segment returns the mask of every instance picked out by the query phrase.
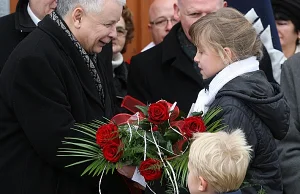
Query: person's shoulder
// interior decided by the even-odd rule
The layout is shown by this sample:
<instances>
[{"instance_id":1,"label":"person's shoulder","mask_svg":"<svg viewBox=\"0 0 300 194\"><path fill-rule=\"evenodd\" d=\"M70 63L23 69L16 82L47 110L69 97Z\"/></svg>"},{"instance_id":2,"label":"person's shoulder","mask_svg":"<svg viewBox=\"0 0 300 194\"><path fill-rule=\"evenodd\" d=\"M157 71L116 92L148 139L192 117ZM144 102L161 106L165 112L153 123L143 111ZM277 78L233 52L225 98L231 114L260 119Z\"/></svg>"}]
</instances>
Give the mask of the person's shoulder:
<instances>
[{"instance_id":1,"label":"person's shoulder","mask_svg":"<svg viewBox=\"0 0 300 194\"><path fill-rule=\"evenodd\" d=\"M139 65L146 66L150 65L153 66L153 65L161 63L162 55L162 45L160 44L157 45L147 50L136 55L132 57L130 62L130 66L135 66Z\"/></svg>"},{"instance_id":2,"label":"person's shoulder","mask_svg":"<svg viewBox=\"0 0 300 194\"><path fill-rule=\"evenodd\" d=\"M15 13L11 13L13 14L10 14L0 17L0 23L1 27L3 25L14 25L15 21ZM4 27L0 29L5 29L5 27Z\"/></svg>"},{"instance_id":3,"label":"person's shoulder","mask_svg":"<svg viewBox=\"0 0 300 194\"><path fill-rule=\"evenodd\" d=\"M149 58L155 58L162 54L162 48L161 43L157 45L156 45L153 47L149 49L144 51L145 52L140 52L140 53L132 57L133 58L137 60L145 60Z\"/></svg>"},{"instance_id":4,"label":"person's shoulder","mask_svg":"<svg viewBox=\"0 0 300 194\"><path fill-rule=\"evenodd\" d=\"M297 53L295 54L286 60L284 64L283 63L283 68L297 69L299 71L296 72L300 71L298 69L299 69L300 53Z\"/></svg>"},{"instance_id":5,"label":"person's shoulder","mask_svg":"<svg viewBox=\"0 0 300 194\"><path fill-rule=\"evenodd\" d=\"M218 96L213 103L212 106L221 107L223 109L227 109L229 110L237 108L240 109L244 109L245 105L243 102L243 101L236 97L229 95L220 95L222 96Z\"/></svg>"},{"instance_id":6,"label":"person's shoulder","mask_svg":"<svg viewBox=\"0 0 300 194\"><path fill-rule=\"evenodd\" d=\"M6 38L6 35L10 35L16 31L15 24L15 13L13 13L8 15L7 15L0 18L0 33L2 38Z\"/></svg>"}]
</instances>

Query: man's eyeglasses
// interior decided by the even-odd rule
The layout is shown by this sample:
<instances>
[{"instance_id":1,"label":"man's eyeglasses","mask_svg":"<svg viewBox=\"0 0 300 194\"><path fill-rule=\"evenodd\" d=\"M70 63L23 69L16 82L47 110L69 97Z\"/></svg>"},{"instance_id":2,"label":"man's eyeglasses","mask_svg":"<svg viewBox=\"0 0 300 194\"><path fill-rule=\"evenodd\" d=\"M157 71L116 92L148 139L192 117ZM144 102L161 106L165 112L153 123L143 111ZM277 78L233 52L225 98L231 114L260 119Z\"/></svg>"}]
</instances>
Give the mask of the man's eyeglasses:
<instances>
[{"instance_id":1,"label":"man's eyeglasses","mask_svg":"<svg viewBox=\"0 0 300 194\"><path fill-rule=\"evenodd\" d=\"M157 18L156 20L150 22L151 25L154 25L158 27L164 27L169 23L167 22L171 22L172 25L175 25L178 21L173 18L169 18L171 19L164 17L159 17L161 18Z\"/></svg>"},{"instance_id":2,"label":"man's eyeglasses","mask_svg":"<svg viewBox=\"0 0 300 194\"><path fill-rule=\"evenodd\" d=\"M125 37L126 36L128 31L122 27L118 26L120 27L116 27L117 35L117 36L121 37Z\"/></svg>"}]
</instances>

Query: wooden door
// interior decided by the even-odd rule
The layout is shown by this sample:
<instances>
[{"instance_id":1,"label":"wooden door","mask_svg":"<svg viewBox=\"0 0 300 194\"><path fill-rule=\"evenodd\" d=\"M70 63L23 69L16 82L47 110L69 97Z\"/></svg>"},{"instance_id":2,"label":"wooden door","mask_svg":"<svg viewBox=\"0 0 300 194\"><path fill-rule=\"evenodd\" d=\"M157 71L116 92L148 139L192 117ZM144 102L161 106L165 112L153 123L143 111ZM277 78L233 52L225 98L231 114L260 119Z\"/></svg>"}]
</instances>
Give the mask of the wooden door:
<instances>
[{"instance_id":1,"label":"wooden door","mask_svg":"<svg viewBox=\"0 0 300 194\"><path fill-rule=\"evenodd\" d=\"M133 13L135 30L134 34L134 38L131 44L129 44L127 48L127 52L123 55L125 60L129 60L132 56L138 54L146 45L152 41L151 34L149 33L147 25L148 25L149 19L148 12L150 5L153 0L127 0L127 5L129 8ZM10 8L11 12L14 12L17 4L18 0L10 0Z\"/></svg>"},{"instance_id":2,"label":"wooden door","mask_svg":"<svg viewBox=\"0 0 300 194\"><path fill-rule=\"evenodd\" d=\"M149 22L149 17L148 12L150 5L151 4L153 0L127 0L127 5L132 12L133 13L134 25L135 27L134 38L131 44L128 45L127 51L124 55L125 60L127 60L131 58L131 56L138 54L144 47L152 41L151 35L149 31L147 26Z\"/></svg>"},{"instance_id":3,"label":"wooden door","mask_svg":"<svg viewBox=\"0 0 300 194\"><path fill-rule=\"evenodd\" d=\"M18 0L10 0L10 9L11 13L15 11L15 10Z\"/></svg>"}]
</instances>

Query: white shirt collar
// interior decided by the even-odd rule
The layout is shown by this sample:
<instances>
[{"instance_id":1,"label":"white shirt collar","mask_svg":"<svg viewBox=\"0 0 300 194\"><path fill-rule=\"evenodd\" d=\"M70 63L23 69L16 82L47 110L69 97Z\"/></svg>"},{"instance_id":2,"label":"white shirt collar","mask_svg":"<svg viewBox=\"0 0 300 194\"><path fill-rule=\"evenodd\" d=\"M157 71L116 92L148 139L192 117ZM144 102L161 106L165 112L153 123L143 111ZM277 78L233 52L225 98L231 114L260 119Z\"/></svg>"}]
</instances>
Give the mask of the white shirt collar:
<instances>
[{"instance_id":1,"label":"white shirt collar","mask_svg":"<svg viewBox=\"0 0 300 194\"><path fill-rule=\"evenodd\" d=\"M27 10L30 17L37 27L38 23L39 22L41 21L32 11L29 5L29 4L28 2Z\"/></svg>"},{"instance_id":2,"label":"white shirt collar","mask_svg":"<svg viewBox=\"0 0 300 194\"><path fill-rule=\"evenodd\" d=\"M155 46L154 42L152 42L148 44L141 52L143 52Z\"/></svg>"}]
</instances>

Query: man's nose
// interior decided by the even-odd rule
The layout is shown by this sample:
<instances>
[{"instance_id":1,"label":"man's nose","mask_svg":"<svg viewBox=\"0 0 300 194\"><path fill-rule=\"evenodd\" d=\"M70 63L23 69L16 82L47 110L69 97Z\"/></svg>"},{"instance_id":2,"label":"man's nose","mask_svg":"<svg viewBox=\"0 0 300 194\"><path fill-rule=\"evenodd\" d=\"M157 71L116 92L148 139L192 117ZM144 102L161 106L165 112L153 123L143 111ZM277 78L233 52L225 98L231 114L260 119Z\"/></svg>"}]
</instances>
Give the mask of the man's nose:
<instances>
[{"instance_id":1,"label":"man's nose","mask_svg":"<svg viewBox=\"0 0 300 194\"><path fill-rule=\"evenodd\" d=\"M166 30L169 31L172 29L173 25L171 21L169 20L167 21Z\"/></svg>"},{"instance_id":2,"label":"man's nose","mask_svg":"<svg viewBox=\"0 0 300 194\"><path fill-rule=\"evenodd\" d=\"M109 35L112 39L116 39L117 37L117 33L116 26L117 25L113 26L111 33Z\"/></svg>"}]
</instances>

